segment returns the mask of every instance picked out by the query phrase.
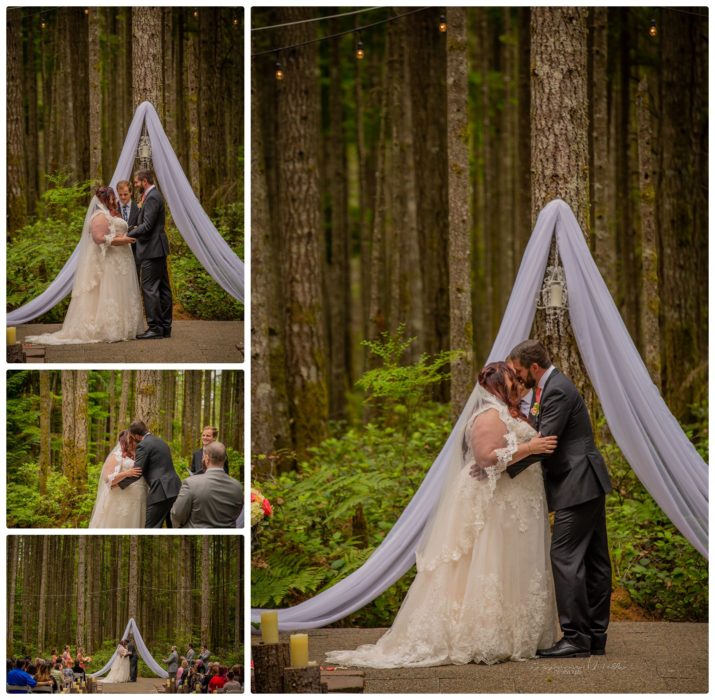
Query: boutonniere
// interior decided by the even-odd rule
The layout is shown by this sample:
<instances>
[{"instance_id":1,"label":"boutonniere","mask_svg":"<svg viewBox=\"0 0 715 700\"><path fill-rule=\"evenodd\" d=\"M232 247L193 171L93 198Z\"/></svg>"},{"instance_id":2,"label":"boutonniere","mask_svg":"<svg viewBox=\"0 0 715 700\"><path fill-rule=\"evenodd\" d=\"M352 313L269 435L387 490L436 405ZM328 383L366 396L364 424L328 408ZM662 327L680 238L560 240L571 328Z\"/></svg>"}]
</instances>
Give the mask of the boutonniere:
<instances>
[{"instance_id":1,"label":"boutonniere","mask_svg":"<svg viewBox=\"0 0 715 700\"><path fill-rule=\"evenodd\" d=\"M535 417L539 416L540 410L540 403L536 402L535 402L532 407L530 411L531 415Z\"/></svg>"}]
</instances>

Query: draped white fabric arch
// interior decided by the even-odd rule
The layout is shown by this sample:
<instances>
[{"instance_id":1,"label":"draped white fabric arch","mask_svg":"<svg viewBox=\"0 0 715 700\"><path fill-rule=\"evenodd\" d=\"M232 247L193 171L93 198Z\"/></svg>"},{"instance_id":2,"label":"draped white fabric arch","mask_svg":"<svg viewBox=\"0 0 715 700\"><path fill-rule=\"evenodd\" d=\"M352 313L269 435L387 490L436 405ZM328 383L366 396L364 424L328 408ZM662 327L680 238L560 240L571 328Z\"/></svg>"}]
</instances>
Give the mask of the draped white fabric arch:
<instances>
[{"instance_id":1,"label":"draped white fabric arch","mask_svg":"<svg viewBox=\"0 0 715 700\"><path fill-rule=\"evenodd\" d=\"M187 179L164 131L157 113L151 102L143 102L137 107L126 137L123 148L110 184L116 192L116 183L131 176L142 128L145 124L151 145L153 166L159 188L164 196L176 226L194 254L214 280L227 292L240 301L244 300L244 264L222 237L202 208ZM57 276L43 293L21 307L7 314L7 325L17 325L29 322L55 306L71 292L78 256L78 246Z\"/></svg>"},{"instance_id":2,"label":"draped white fabric arch","mask_svg":"<svg viewBox=\"0 0 715 700\"><path fill-rule=\"evenodd\" d=\"M158 676L164 679L168 678L168 672L160 666L153 658L145 644L134 618L130 618L121 639L127 639L132 635L138 652L141 657L149 668ZM116 658L118 652L116 650L112 656L102 669L89 675L97 678L106 675L109 671Z\"/></svg>"},{"instance_id":3,"label":"draped white fabric arch","mask_svg":"<svg viewBox=\"0 0 715 700\"><path fill-rule=\"evenodd\" d=\"M499 332L489 355L488 362L503 360L517 343L529 337L552 240L555 234L567 283L570 318L582 359L601 403L610 429L625 457L644 486L684 536L706 559L708 552L708 479L707 466L670 412L645 367L591 255L583 234L571 209L564 201L558 199L551 202L541 211L523 258ZM444 446L407 507L381 544L358 570L313 598L293 607L279 611L279 628L284 631L322 627L345 617L373 600L403 575L415 563L415 551L439 497L447 467L461 450L461 439L475 396L475 389ZM260 622L260 610L252 610L252 621Z\"/></svg>"}]
</instances>

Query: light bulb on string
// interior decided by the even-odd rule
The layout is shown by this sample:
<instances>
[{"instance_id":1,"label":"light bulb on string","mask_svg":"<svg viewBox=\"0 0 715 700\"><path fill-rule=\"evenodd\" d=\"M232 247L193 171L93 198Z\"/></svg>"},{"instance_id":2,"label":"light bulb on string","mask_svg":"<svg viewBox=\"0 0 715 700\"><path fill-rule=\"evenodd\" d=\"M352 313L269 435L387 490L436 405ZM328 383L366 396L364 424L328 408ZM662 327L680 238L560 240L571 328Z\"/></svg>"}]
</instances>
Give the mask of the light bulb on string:
<instances>
[{"instance_id":1,"label":"light bulb on string","mask_svg":"<svg viewBox=\"0 0 715 700\"><path fill-rule=\"evenodd\" d=\"M658 32L657 28L656 21L655 19L651 19L649 31L649 35L654 38L656 37Z\"/></svg>"},{"instance_id":2,"label":"light bulb on string","mask_svg":"<svg viewBox=\"0 0 715 700\"><path fill-rule=\"evenodd\" d=\"M193 16L194 18L198 18L199 14L198 10L194 10L193 12Z\"/></svg>"},{"instance_id":3,"label":"light bulb on string","mask_svg":"<svg viewBox=\"0 0 715 700\"><path fill-rule=\"evenodd\" d=\"M359 60L363 60L365 56L364 46L362 41L358 40L356 48L356 58Z\"/></svg>"},{"instance_id":4,"label":"light bulb on string","mask_svg":"<svg viewBox=\"0 0 715 700\"><path fill-rule=\"evenodd\" d=\"M439 30L441 33L446 33L447 29L447 25L446 18L444 14L443 13L440 17Z\"/></svg>"},{"instance_id":5,"label":"light bulb on string","mask_svg":"<svg viewBox=\"0 0 715 700\"><path fill-rule=\"evenodd\" d=\"M45 30L47 26L46 22L43 20L42 19L40 26L42 30Z\"/></svg>"},{"instance_id":6,"label":"light bulb on string","mask_svg":"<svg viewBox=\"0 0 715 700\"><path fill-rule=\"evenodd\" d=\"M239 19L235 17L233 19L233 26L238 26L239 24Z\"/></svg>"},{"instance_id":7,"label":"light bulb on string","mask_svg":"<svg viewBox=\"0 0 715 700\"><path fill-rule=\"evenodd\" d=\"M87 15L89 15L89 9L87 8L84 9L84 14Z\"/></svg>"},{"instance_id":8,"label":"light bulb on string","mask_svg":"<svg viewBox=\"0 0 715 700\"><path fill-rule=\"evenodd\" d=\"M281 82L284 78L284 72L281 65L280 61L276 61L275 66L275 79Z\"/></svg>"}]
</instances>

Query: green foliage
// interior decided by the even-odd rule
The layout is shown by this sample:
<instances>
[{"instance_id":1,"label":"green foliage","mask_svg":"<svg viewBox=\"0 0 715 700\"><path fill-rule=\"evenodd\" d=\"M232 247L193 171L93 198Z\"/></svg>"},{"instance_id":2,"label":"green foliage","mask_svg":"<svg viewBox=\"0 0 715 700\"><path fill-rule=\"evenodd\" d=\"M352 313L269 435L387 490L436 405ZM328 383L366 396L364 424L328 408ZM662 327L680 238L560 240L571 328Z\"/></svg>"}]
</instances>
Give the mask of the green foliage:
<instances>
[{"instance_id":1,"label":"green foliage","mask_svg":"<svg viewBox=\"0 0 715 700\"><path fill-rule=\"evenodd\" d=\"M361 343L381 361L381 366L367 371L356 383L357 387L364 390L367 395L366 402L378 405L384 422L397 422L402 424L403 429L408 429L413 414L419 404L426 399L428 391L434 385L449 378L449 364L462 353L458 351L445 351L433 356L423 354L414 364L402 364L406 352L416 338L404 338L404 325L400 324L394 337L384 332L377 341L366 340Z\"/></svg>"},{"instance_id":2,"label":"green foliage","mask_svg":"<svg viewBox=\"0 0 715 700\"><path fill-rule=\"evenodd\" d=\"M607 522L615 586L624 587L633 602L646 611L661 619L703 621L708 619L708 563L679 532L643 487L608 431L604 419L598 424L599 447L608 465L614 489L607 499ZM700 420L684 429L704 459L707 453L707 405L690 407Z\"/></svg>"},{"instance_id":3,"label":"green foliage","mask_svg":"<svg viewBox=\"0 0 715 700\"><path fill-rule=\"evenodd\" d=\"M49 178L56 186L43 194L35 221L18 230L8 242L7 253L7 272L8 278L7 305L9 310L17 308L39 295L57 275L78 243L84 221L91 183L86 182L75 185L65 185L65 176L59 175ZM225 292L211 278L190 250L176 229L169 226L168 231L171 246L170 271L176 303L192 318L212 320L235 320L243 318L243 305ZM220 233L238 255L243 258L243 202L235 202L218 209L213 221ZM69 302L69 297L35 321L39 323L58 323L64 319Z\"/></svg>"},{"instance_id":4,"label":"green foliage","mask_svg":"<svg viewBox=\"0 0 715 700\"><path fill-rule=\"evenodd\" d=\"M300 465L300 472L285 472L274 481L256 484L274 506L273 516L266 521L254 543L254 559L252 569L252 594L254 606L281 606L294 604L333 584L359 567L382 541L416 490L451 428L448 407L426 402L415 411L414 424L420 426L405 437L399 429L372 424L348 429L339 436L331 437L311 450L311 457ZM389 624L408 585L408 577L404 577L393 588L347 621L376 627Z\"/></svg>"}]
</instances>

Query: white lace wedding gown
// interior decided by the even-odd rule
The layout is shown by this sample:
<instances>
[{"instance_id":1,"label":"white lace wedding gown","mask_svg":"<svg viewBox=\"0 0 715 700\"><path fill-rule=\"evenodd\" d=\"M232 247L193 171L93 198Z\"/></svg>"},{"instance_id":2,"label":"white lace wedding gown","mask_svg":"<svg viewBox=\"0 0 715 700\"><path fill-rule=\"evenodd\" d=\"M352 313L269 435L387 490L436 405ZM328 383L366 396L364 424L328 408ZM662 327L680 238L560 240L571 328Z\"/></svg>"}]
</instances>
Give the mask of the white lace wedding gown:
<instances>
[{"instance_id":1,"label":"white lace wedding gown","mask_svg":"<svg viewBox=\"0 0 715 700\"><path fill-rule=\"evenodd\" d=\"M97 216L105 216L109 224L109 230L104 243L98 244L92 240L88 225L83 232L83 244L74 281L71 301L61 331L24 338L28 342L47 345L110 342L132 339L144 330L142 303L133 254L128 245L111 246L111 242L116 236L127 233L127 223L120 217L112 217L103 206L89 218L89 223Z\"/></svg>"},{"instance_id":2,"label":"white lace wedding gown","mask_svg":"<svg viewBox=\"0 0 715 700\"><path fill-rule=\"evenodd\" d=\"M418 556L416 576L390 630L373 645L364 645L355 650L328 652L328 663L362 667L385 668L432 666L476 662L490 664L507 660L522 660L534 657L537 648L549 648L555 641L558 627L549 554L550 536L547 507L540 463L533 464L513 479L501 471L505 465L488 469L490 479L478 480L470 475L470 468L475 462L470 440L466 440L467 448L463 465L447 496L453 506L448 509L449 515L433 529L422 557ZM469 419L466 431L468 437L480 412L496 408L506 429L504 449L497 451L501 462L509 460L517 445L532 438L536 433L528 423L512 418L503 403L493 398Z\"/></svg>"},{"instance_id":3,"label":"white lace wedding gown","mask_svg":"<svg viewBox=\"0 0 715 700\"><path fill-rule=\"evenodd\" d=\"M134 461L128 457L122 457L121 448L117 445L108 456L102 469L99 482L95 506L89 524L89 528L143 528L145 524L147 495L147 483L142 477L122 490L119 486L112 488L111 484L119 473L131 469L134 465Z\"/></svg>"},{"instance_id":4,"label":"white lace wedding gown","mask_svg":"<svg viewBox=\"0 0 715 700\"><path fill-rule=\"evenodd\" d=\"M117 648L117 656L108 674L103 680L104 683L127 683L130 679L130 661L127 649L120 644Z\"/></svg>"}]
</instances>

